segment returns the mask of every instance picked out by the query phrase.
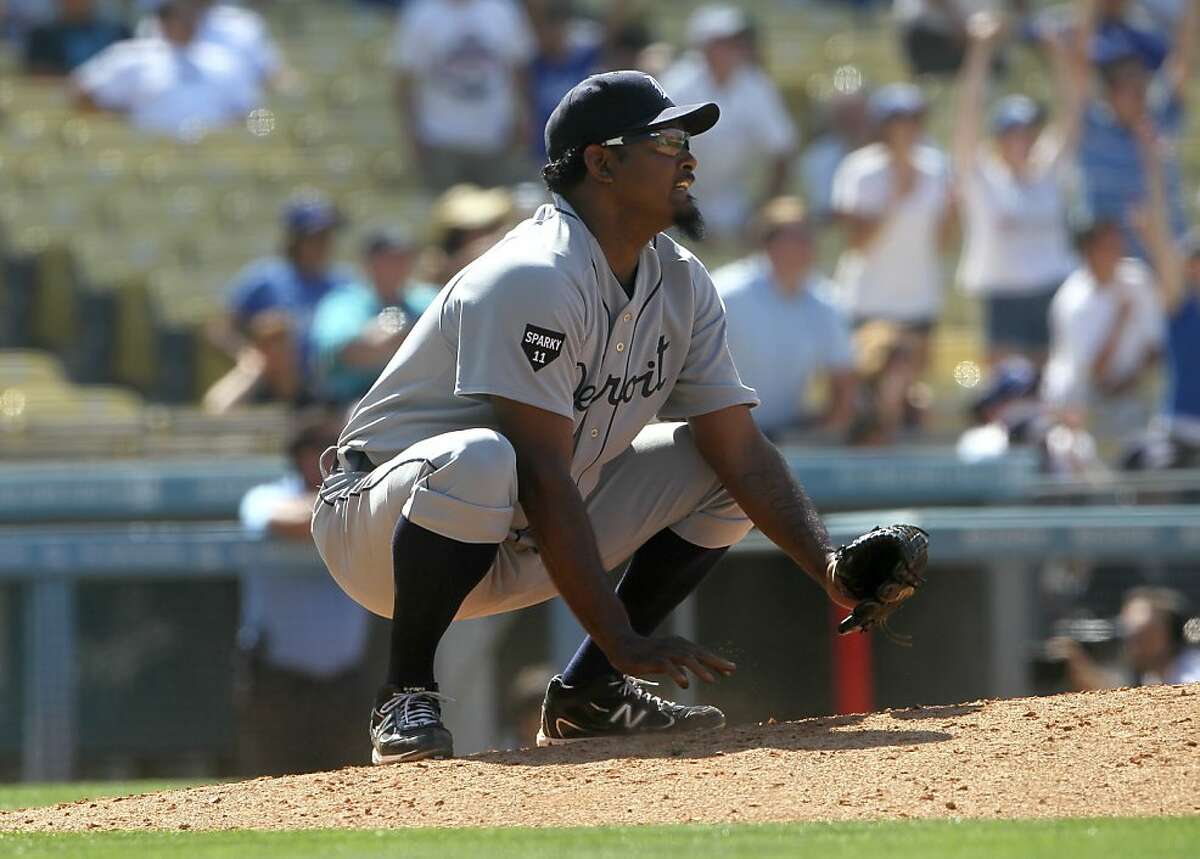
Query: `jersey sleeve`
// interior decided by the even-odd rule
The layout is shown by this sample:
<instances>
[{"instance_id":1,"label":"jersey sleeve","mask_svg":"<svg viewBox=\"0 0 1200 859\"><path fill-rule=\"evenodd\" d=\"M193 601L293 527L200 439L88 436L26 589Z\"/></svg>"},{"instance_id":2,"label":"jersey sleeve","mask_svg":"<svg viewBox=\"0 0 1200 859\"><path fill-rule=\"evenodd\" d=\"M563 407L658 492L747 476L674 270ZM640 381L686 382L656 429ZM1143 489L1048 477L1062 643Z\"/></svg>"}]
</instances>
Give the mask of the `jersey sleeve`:
<instances>
[{"instance_id":1,"label":"jersey sleeve","mask_svg":"<svg viewBox=\"0 0 1200 859\"><path fill-rule=\"evenodd\" d=\"M134 58L127 44L117 42L81 65L75 70L73 78L77 86L99 107L120 112L129 109L136 94L135 90L136 70Z\"/></svg>"},{"instance_id":2,"label":"jersey sleeve","mask_svg":"<svg viewBox=\"0 0 1200 859\"><path fill-rule=\"evenodd\" d=\"M452 338L456 354L455 395L467 397L502 397L573 419L577 364L585 330L585 306L581 295L562 274L547 266L514 266L494 275L485 269L464 272L464 281L456 286L447 312L457 317L457 336ZM447 320L443 318L444 334Z\"/></svg>"},{"instance_id":3,"label":"jersey sleeve","mask_svg":"<svg viewBox=\"0 0 1200 859\"><path fill-rule=\"evenodd\" d=\"M694 319L691 338L684 363L671 393L659 411L659 418L667 420L680 420L741 404L756 406L759 401L754 391L742 383L728 348L725 308L708 273L698 266L693 271L693 288L695 295Z\"/></svg>"}]
</instances>

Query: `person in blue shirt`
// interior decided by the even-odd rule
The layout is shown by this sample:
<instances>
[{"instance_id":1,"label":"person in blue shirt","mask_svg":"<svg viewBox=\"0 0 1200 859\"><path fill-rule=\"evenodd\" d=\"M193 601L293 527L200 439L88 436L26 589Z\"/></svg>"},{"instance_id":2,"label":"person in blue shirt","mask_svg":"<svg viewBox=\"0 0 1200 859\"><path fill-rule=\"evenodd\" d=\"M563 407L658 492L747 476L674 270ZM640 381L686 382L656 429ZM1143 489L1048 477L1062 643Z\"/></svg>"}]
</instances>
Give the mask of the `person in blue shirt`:
<instances>
[{"instance_id":1,"label":"person in blue shirt","mask_svg":"<svg viewBox=\"0 0 1200 859\"><path fill-rule=\"evenodd\" d=\"M25 68L30 74L45 76L64 76L112 44L130 38L130 29L122 22L97 15L93 0L60 0L58 19L30 30L25 42Z\"/></svg>"},{"instance_id":2,"label":"person in blue shirt","mask_svg":"<svg viewBox=\"0 0 1200 859\"><path fill-rule=\"evenodd\" d=\"M238 274L228 288L226 313L212 324L210 336L214 343L236 361L248 346L248 333L254 317L269 311L283 311L290 320L297 347L297 356L303 376L312 365L310 330L313 314L318 303L335 288L352 282L352 275L334 264L336 234L345 222L336 207L324 197L312 193L292 197L283 208L284 249L282 255L266 257L251 263Z\"/></svg>"},{"instance_id":3,"label":"person in blue shirt","mask_svg":"<svg viewBox=\"0 0 1200 859\"><path fill-rule=\"evenodd\" d=\"M1200 230L1193 229L1182 242L1175 242L1171 229L1165 188L1163 147L1148 124L1139 128L1140 151L1148 175L1149 205L1140 213L1139 222L1157 274L1158 294L1166 316L1165 351L1166 392L1160 415L1154 421L1147 435L1125 453L1123 466L1134 469L1200 467Z\"/></svg>"},{"instance_id":4,"label":"person in blue shirt","mask_svg":"<svg viewBox=\"0 0 1200 859\"><path fill-rule=\"evenodd\" d=\"M437 288L428 284L412 282L411 276L418 249L407 235L395 229L380 229L371 233L364 242L362 260L366 280L345 284L331 291L316 307L311 331L316 389L321 400L347 405L365 394L406 336L412 325L436 297Z\"/></svg>"},{"instance_id":5,"label":"person in blue shirt","mask_svg":"<svg viewBox=\"0 0 1200 859\"><path fill-rule=\"evenodd\" d=\"M538 46L529 68L529 84L532 107L532 127L542 129L563 95L575 85L599 68L604 48L602 35L575 18L569 0L541 0L530 5L531 21ZM541 134L532 134L533 156L540 161L546 161L545 144Z\"/></svg>"},{"instance_id":6,"label":"person in blue shirt","mask_svg":"<svg viewBox=\"0 0 1200 859\"><path fill-rule=\"evenodd\" d=\"M793 197L779 197L764 205L757 227L761 252L712 272L713 281L726 308L728 346L742 381L757 391L761 403L752 415L764 433L773 438L794 430L816 429L843 434L849 429L854 413L857 384L854 353L849 324L842 312L829 301L833 285L816 272L812 227L802 201ZM811 415L808 405L809 386L817 376L827 380L826 405L822 414Z\"/></svg>"},{"instance_id":7,"label":"person in blue shirt","mask_svg":"<svg viewBox=\"0 0 1200 859\"><path fill-rule=\"evenodd\" d=\"M1130 217L1146 201L1147 177L1139 154L1136 127L1149 120L1158 135L1176 140L1183 129L1187 85L1193 72L1200 19L1200 4L1191 3L1169 53L1155 73L1149 69L1145 53L1126 39L1090 39L1099 24L1094 4L1082 30L1091 48L1091 57L1098 70L1101 83L1101 97L1089 104L1084 113L1078 158L1089 217L1096 219L1120 222L1129 252L1144 259L1148 253ZM1187 225L1182 197L1182 179L1177 161L1172 157L1164 163L1166 192L1172 233L1178 238L1186 232Z\"/></svg>"},{"instance_id":8,"label":"person in blue shirt","mask_svg":"<svg viewBox=\"0 0 1200 859\"><path fill-rule=\"evenodd\" d=\"M244 775L267 775L328 770L360 762L360 727L356 715L370 694L371 623L367 612L347 597L329 576L269 573L247 570L240 576L239 669L237 689L239 771ZM336 441L338 426L330 415L317 409L298 415L288 445L289 471L279 480L251 488L240 502L240 519L244 533L250 538L311 544L310 519L321 477L318 459L325 448ZM294 721L306 726L302 733L286 728Z\"/></svg>"}]
</instances>

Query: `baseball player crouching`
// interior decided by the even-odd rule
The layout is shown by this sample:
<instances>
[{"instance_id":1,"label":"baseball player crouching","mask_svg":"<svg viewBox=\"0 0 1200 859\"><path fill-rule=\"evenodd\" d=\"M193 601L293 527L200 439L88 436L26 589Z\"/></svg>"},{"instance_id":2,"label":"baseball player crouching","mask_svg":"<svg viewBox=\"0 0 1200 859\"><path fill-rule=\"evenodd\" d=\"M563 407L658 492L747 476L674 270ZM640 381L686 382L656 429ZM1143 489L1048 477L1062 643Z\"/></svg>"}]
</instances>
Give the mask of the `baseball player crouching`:
<instances>
[{"instance_id":1,"label":"baseball player crouching","mask_svg":"<svg viewBox=\"0 0 1200 859\"><path fill-rule=\"evenodd\" d=\"M657 732L682 732L722 727L725 715L712 706L682 706L651 694L635 677L664 674L686 688L689 672L707 682L734 671L734 664L688 640L651 634L728 550L756 525L842 606L855 605L829 571L834 554L813 505L750 417L756 394L741 382L726 348L724 309L703 264L661 231L674 227L698 238L703 224L689 191L698 168L687 142L719 120L715 103L674 106L653 77L624 70L589 77L565 95L544 129L550 162L542 171L554 199L450 281L350 416L336 449L322 458L328 472L314 510L313 537L334 578L352 599L392 621L390 667L369 722L374 763L452 756L452 737L442 723L433 656L451 621L511 611L561 595L589 635L562 674L549 682L538 745ZM628 559L630 563L614 594L605 576Z\"/></svg>"}]
</instances>

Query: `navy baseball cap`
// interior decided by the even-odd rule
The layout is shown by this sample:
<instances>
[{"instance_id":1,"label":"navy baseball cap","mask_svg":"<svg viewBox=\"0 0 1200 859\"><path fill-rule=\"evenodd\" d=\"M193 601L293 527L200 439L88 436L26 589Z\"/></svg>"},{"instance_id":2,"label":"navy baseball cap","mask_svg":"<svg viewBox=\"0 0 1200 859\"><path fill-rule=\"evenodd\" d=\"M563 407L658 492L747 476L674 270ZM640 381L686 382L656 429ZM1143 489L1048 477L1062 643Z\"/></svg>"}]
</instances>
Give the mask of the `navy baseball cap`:
<instances>
[{"instance_id":1,"label":"navy baseball cap","mask_svg":"<svg viewBox=\"0 0 1200 859\"><path fill-rule=\"evenodd\" d=\"M309 235L342 226L344 222L342 215L332 202L319 195L302 195L291 199L283 206L282 219L285 230L292 234Z\"/></svg>"},{"instance_id":2,"label":"navy baseball cap","mask_svg":"<svg viewBox=\"0 0 1200 859\"><path fill-rule=\"evenodd\" d=\"M1040 124L1043 118L1043 112L1039 104L1028 96L1016 94L1007 96L999 101L993 111L991 119L991 126L993 133L999 135L1017 128L1029 128Z\"/></svg>"},{"instance_id":3,"label":"navy baseball cap","mask_svg":"<svg viewBox=\"0 0 1200 859\"><path fill-rule=\"evenodd\" d=\"M676 106L654 78L644 72L624 70L592 75L575 86L561 100L551 115L545 127L545 145L550 160L561 158L570 148L584 146L656 126L673 124L693 135L707 131L718 121L720 111L717 105L711 102Z\"/></svg>"}]
</instances>

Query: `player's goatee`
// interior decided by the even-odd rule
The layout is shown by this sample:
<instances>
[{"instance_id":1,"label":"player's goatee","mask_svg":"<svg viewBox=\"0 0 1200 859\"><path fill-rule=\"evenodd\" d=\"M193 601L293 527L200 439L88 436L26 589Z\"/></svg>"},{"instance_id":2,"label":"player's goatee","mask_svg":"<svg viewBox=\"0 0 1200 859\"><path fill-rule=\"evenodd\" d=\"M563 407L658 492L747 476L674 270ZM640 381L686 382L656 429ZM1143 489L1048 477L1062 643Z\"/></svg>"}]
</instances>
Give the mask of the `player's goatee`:
<instances>
[{"instance_id":1,"label":"player's goatee","mask_svg":"<svg viewBox=\"0 0 1200 859\"><path fill-rule=\"evenodd\" d=\"M705 224L703 216L694 202L689 197L689 206L684 210L677 211L674 220L674 225L689 239L698 241L703 239L705 235Z\"/></svg>"}]
</instances>

